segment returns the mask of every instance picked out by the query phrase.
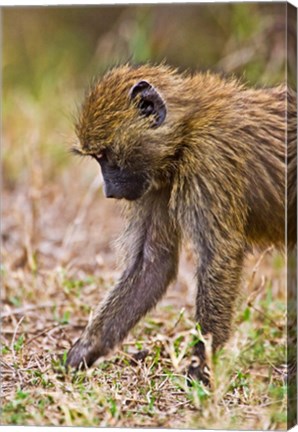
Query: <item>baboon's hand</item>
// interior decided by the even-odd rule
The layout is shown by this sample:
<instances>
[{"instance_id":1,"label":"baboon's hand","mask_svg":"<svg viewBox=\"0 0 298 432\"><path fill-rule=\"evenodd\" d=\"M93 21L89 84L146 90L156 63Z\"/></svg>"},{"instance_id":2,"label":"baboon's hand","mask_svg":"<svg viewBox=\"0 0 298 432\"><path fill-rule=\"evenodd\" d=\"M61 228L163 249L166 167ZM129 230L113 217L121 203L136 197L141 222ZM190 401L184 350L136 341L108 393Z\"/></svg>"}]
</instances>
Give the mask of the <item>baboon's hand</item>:
<instances>
[{"instance_id":1,"label":"baboon's hand","mask_svg":"<svg viewBox=\"0 0 298 432\"><path fill-rule=\"evenodd\" d=\"M89 367L100 357L100 353L98 348L99 347L92 343L92 338L91 340L87 338L82 336L81 338L77 340L68 353L67 357L66 366L67 368L71 367L78 370L85 369Z\"/></svg>"}]
</instances>

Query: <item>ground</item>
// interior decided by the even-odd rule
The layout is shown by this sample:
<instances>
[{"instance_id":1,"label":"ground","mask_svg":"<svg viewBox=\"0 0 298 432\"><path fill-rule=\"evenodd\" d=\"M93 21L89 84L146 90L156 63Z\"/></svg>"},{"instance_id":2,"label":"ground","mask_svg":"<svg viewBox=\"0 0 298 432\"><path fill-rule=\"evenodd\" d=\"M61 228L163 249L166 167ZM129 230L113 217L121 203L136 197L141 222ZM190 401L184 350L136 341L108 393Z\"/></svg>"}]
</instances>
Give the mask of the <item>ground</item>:
<instances>
[{"instance_id":1,"label":"ground","mask_svg":"<svg viewBox=\"0 0 298 432\"><path fill-rule=\"evenodd\" d=\"M194 295L195 285L193 256L188 248L184 249L177 282L170 287L166 296L135 328L121 346L86 372L66 374L63 363L67 351L85 326L91 312L117 279L119 272L116 263L114 242L123 225L119 204L103 198L97 166L93 161L80 162L73 160L51 178L45 179L37 163L23 181L12 182L4 181L2 227L2 394L2 424L135 427L136 426L181 428L286 429L286 327L285 265L284 256L270 248L264 252L256 252L248 254L242 284L242 291L235 317L234 331L230 340L214 359L215 390L211 392L199 384L187 385L185 374L193 343L199 332L194 323Z\"/></svg>"}]
</instances>

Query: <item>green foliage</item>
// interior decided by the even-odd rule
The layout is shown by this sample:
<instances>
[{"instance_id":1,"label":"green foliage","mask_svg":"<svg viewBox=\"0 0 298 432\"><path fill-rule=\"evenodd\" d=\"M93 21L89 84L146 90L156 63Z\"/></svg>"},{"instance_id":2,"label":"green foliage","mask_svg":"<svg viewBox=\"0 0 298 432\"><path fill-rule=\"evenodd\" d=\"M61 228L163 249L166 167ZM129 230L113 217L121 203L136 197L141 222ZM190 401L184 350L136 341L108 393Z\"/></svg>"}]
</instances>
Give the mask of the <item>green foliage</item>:
<instances>
[{"instance_id":1,"label":"green foliage","mask_svg":"<svg viewBox=\"0 0 298 432\"><path fill-rule=\"evenodd\" d=\"M2 346L1 347L1 351L2 355L8 354L10 352L10 348L6 345Z\"/></svg>"},{"instance_id":2,"label":"green foliage","mask_svg":"<svg viewBox=\"0 0 298 432\"><path fill-rule=\"evenodd\" d=\"M22 303L22 299L18 296L13 296L9 297L9 302L16 307L19 307Z\"/></svg>"},{"instance_id":3,"label":"green foliage","mask_svg":"<svg viewBox=\"0 0 298 432\"><path fill-rule=\"evenodd\" d=\"M129 50L132 56L133 61L137 63L151 61L154 55L153 51L151 47L152 38L151 37L153 28L152 25L152 16L150 10L146 6L145 8L141 8L137 11L136 15L134 31L131 38L129 46Z\"/></svg>"},{"instance_id":4,"label":"green foliage","mask_svg":"<svg viewBox=\"0 0 298 432\"><path fill-rule=\"evenodd\" d=\"M231 26L233 29L233 33L237 39L237 40L245 42L248 39L255 33L259 31L260 27L260 21L261 17L258 12L257 6L246 3L237 3L232 5L233 9L233 13L231 15Z\"/></svg>"},{"instance_id":5,"label":"green foliage","mask_svg":"<svg viewBox=\"0 0 298 432\"><path fill-rule=\"evenodd\" d=\"M20 335L14 344L14 346L13 347L16 352L18 352L22 350L25 338L24 334Z\"/></svg>"},{"instance_id":6,"label":"green foliage","mask_svg":"<svg viewBox=\"0 0 298 432\"><path fill-rule=\"evenodd\" d=\"M200 382L192 380L191 382L191 386L189 391L188 396L192 402L193 402L196 407L201 407L208 399L210 395L210 393L204 385Z\"/></svg>"},{"instance_id":7,"label":"green foliage","mask_svg":"<svg viewBox=\"0 0 298 432\"><path fill-rule=\"evenodd\" d=\"M27 411L27 404L30 403L29 392L25 392L20 389L18 389L13 400L7 403L2 406L2 411L4 415L8 418L11 424L18 425L22 425L27 422L31 416Z\"/></svg>"},{"instance_id":8,"label":"green foliage","mask_svg":"<svg viewBox=\"0 0 298 432\"><path fill-rule=\"evenodd\" d=\"M246 374L241 371L238 371L236 375L229 388L230 391L233 391L237 389L242 391L247 395L249 388L249 376L246 372Z\"/></svg>"}]
</instances>

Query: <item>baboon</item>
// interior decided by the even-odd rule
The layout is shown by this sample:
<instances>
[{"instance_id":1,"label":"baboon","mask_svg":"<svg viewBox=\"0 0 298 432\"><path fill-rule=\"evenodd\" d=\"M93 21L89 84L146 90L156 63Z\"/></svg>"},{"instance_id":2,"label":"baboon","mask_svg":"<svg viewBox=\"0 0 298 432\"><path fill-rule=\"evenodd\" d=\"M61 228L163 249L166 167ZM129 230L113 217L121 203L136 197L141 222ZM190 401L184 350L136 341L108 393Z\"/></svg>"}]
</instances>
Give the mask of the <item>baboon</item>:
<instances>
[{"instance_id":1,"label":"baboon","mask_svg":"<svg viewBox=\"0 0 298 432\"><path fill-rule=\"evenodd\" d=\"M287 199L289 216L288 242L295 245L296 233L296 117L295 93L284 85L274 88L249 88L234 78L227 79L212 73L183 74L165 65L142 65L136 67L125 65L110 71L92 86L83 103L76 126L79 143L73 150L79 154L92 156L100 165L104 180L104 191L107 198L123 199L126 226L122 239L122 253L126 267L118 282L95 312L93 318L68 354L67 365L76 368L89 366L123 340L130 330L160 299L176 276L181 242L186 239L192 241L197 257L197 282L196 317L203 335L211 335L213 352L229 339L233 314L239 289L244 257L248 247L273 244L280 248L285 248L285 202L287 164L292 177L288 179ZM190 375L208 385L211 379L204 344L200 340L194 348L194 361L190 366Z\"/></svg>"}]
</instances>

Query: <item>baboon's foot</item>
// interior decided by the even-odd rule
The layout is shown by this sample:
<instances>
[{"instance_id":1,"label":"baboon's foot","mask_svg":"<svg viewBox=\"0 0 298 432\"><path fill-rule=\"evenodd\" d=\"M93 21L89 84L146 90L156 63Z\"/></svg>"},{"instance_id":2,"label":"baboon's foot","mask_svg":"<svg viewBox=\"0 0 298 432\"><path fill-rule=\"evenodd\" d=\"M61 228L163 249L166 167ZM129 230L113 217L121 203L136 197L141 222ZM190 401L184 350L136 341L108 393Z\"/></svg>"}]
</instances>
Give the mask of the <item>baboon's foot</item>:
<instances>
[{"instance_id":1,"label":"baboon's foot","mask_svg":"<svg viewBox=\"0 0 298 432\"><path fill-rule=\"evenodd\" d=\"M83 336L79 339L78 339L69 351L67 356L66 365L67 368L71 367L77 370L87 369L89 367L100 357L100 352L99 348L96 344L92 343L92 339L89 339Z\"/></svg>"},{"instance_id":2,"label":"baboon's foot","mask_svg":"<svg viewBox=\"0 0 298 432\"><path fill-rule=\"evenodd\" d=\"M198 357L194 356L193 355L191 363L188 369L188 376L189 380L201 381L204 385L210 388L212 388L212 378L210 369L208 365L200 363L200 361Z\"/></svg>"},{"instance_id":3,"label":"baboon's foot","mask_svg":"<svg viewBox=\"0 0 298 432\"><path fill-rule=\"evenodd\" d=\"M191 363L188 369L188 376L190 380L201 381L203 384L211 389L213 388L213 382L211 368L210 357L208 354L208 348L203 341L199 341L194 348L193 354L192 356Z\"/></svg>"}]
</instances>

